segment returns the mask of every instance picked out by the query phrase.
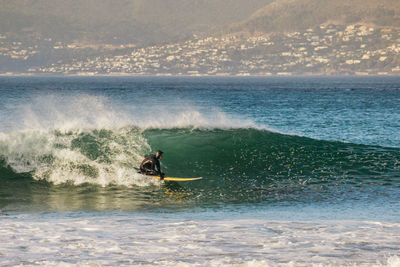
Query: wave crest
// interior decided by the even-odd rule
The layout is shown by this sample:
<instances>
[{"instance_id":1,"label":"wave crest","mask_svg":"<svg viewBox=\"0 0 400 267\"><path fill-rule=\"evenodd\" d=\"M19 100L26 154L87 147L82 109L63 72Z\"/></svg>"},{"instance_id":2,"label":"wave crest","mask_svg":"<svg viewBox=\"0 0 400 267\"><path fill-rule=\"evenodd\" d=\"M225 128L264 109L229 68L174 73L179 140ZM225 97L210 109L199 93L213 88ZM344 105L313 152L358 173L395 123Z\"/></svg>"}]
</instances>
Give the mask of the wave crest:
<instances>
[{"instance_id":1,"label":"wave crest","mask_svg":"<svg viewBox=\"0 0 400 267\"><path fill-rule=\"evenodd\" d=\"M184 128L216 129L243 128L260 128L252 120L231 115L216 108L211 109L200 107L186 101L176 101L176 103L155 103L151 106L146 106L139 104L128 106L114 103L104 96L84 94L76 95L47 95L33 99L31 103L23 105L16 110L12 117L17 118L13 124L13 130L17 131L26 130L42 130L46 131L56 129L60 131L66 131L80 129L117 129L125 127L137 127L142 129L157 128L161 129Z\"/></svg>"}]
</instances>

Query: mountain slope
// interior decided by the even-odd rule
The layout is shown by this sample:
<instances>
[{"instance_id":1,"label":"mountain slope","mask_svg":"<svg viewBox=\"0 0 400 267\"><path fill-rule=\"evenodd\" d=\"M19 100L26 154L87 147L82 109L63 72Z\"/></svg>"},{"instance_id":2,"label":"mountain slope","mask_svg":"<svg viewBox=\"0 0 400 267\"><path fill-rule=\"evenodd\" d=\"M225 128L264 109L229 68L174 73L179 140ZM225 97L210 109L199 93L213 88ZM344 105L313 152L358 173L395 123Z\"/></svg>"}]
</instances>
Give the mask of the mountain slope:
<instances>
[{"instance_id":1,"label":"mountain slope","mask_svg":"<svg viewBox=\"0 0 400 267\"><path fill-rule=\"evenodd\" d=\"M225 26L244 19L272 0L112 0L18 0L0 0L0 33L12 33L16 35L22 35L27 32L35 33L48 38L54 38L60 40L67 40L84 39L118 43L122 42L149 43L178 39L197 33L205 33L210 32L221 26Z\"/></svg>"},{"instance_id":2,"label":"mountain slope","mask_svg":"<svg viewBox=\"0 0 400 267\"><path fill-rule=\"evenodd\" d=\"M380 26L400 27L400 1L396 0L354 0L350 1L346 0L277 0L260 9L247 19L240 23L231 26L229 31L272 32L297 31L325 23L343 24L360 23L372 24Z\"/></svg>"}]
</instances>

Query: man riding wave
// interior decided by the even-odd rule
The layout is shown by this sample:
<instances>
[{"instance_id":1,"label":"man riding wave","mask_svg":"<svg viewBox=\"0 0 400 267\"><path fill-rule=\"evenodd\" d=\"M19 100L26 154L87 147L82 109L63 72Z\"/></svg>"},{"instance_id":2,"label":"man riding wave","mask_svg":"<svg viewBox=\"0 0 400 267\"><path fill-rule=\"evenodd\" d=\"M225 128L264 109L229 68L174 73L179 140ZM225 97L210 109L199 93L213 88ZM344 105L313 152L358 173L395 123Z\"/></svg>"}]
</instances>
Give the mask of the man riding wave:
<instances>
[{"instance_id":1,"label":"man riding wave","mask_svg":"<svg viewBox=\"0 0 400 267\"><path fill-rule=\"evenodd\" d=\"M140 171L142 174L149 175L159 176L161 181L162 180L163 180L165 174L161 172L160 161L162 159L163 153L161 150L157 150L155 154L146 155L140 166Z\"/></svg>"}]
</instances>

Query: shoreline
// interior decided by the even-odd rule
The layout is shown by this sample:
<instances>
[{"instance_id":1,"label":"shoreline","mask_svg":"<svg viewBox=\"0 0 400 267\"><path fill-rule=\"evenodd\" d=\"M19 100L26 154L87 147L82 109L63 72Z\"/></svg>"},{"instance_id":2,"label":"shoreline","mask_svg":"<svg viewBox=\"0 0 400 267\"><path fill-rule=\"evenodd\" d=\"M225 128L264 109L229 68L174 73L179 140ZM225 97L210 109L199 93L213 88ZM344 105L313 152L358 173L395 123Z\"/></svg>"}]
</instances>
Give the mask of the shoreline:
<instances>
[{"instance_id":1,"label":"shoreline","mask_svg":"<svg viewBox=\"0 0 400 267\"><path fill-rule=\"evenodd\" d=\"M400 77L400 74L378 74L380 73L374 74L325 74L327 73L319 74L282 74L260 75L254 74L250 75L230 74L213 75L205 74L188 75L172 74L137 74L123 73L101 74L89 74L85 73L81 74L51 74L45 73L41 74L25 73L0 73L0 77L179 77L196 77L200 78L204 77L211 78L217 78L221 77L228 78L247 78L245 77L253 78L263 78L295 77L293 78L300 77L298 78L306 77L355 77L359 78L366 77Z\"/></svg>"}]
</instances>

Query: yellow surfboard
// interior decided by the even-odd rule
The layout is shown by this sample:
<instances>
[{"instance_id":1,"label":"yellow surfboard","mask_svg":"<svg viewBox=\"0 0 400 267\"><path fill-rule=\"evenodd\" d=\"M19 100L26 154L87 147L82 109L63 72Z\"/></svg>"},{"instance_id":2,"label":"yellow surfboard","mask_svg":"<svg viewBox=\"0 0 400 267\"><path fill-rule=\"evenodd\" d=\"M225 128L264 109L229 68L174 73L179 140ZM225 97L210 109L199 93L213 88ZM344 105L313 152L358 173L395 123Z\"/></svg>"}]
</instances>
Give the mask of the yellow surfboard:
<instances>
[{"instance_id":1,"label":"yellow surfboard","mask_svg":"<svg viewBox=\"0 0 400 267\"><path fill-rule=\"evenodd\" d=\"M178 181L176 182L190 181L199 180L203 178L201 177L187 178L183 178L169 177L164 177L163 181ZM158 176L150 176L156 178L160 180L160 177Z\"/></svg>"}]
</instances>

